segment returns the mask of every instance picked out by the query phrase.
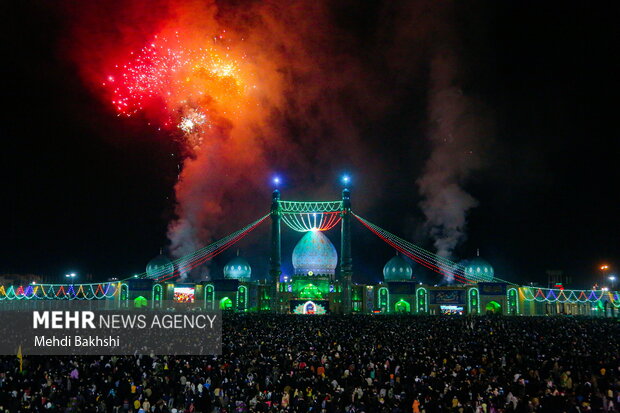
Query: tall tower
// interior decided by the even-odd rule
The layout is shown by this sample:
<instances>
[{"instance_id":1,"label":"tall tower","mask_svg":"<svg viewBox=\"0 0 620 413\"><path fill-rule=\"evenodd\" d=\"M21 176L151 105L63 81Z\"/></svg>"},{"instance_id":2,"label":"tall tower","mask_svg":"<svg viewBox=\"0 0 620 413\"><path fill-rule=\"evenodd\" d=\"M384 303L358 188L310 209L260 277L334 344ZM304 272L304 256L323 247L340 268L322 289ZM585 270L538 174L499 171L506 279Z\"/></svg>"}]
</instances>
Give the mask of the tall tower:
<instances>
[{"instance_id":1,"label":"tall tower","mask_svg":"<svg viewBox=\"0 0 620 413\"><path fill-rule=\"evenodd\" d=\"M272 222L271 231L270 260L269 272L271 285L270 292L270 305L271 311L277 311L279 304L277 287L281 273L281 214L279 201L280 199L280 191L276 188L272 194L271 217Z\"/></svg>"},{"instance_id":2,"label":"tall tower","mask_svg":"<svg viewBox=\"0 0 620 413\"><path fill-rule=\"evenodd\" d=\"M340 275L342 284L342 304L343 312L346 314L351 312L351 299L352 277L351 235L350 232L351 206L350 195L350 191L345 187L342 192L341 233ZM348 178L345 178L344 183L348 182Z\"/></svg>"}]
</instances>

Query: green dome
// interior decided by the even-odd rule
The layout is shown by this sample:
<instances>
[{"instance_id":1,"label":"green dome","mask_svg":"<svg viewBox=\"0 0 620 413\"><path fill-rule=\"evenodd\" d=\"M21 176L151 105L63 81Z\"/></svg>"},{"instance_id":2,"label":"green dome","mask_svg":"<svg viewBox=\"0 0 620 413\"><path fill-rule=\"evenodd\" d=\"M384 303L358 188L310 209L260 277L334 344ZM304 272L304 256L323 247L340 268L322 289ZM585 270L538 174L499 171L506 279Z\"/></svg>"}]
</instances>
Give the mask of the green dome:
<instances>
[{"instance_id":1,"label":"green dome","mask_svg":"<svg viewBox=\"0 0 620 413\"><path fill-rule=\"evenodd\" d=\"M493 281L494 277L494 270L492 266L486 261L479 257L472 258L461 263L465 268L465 277L470 278L474 281L489 282Z\"/></svg>"},{"instance_id":2,"label":"green dome","mask_svg":"<svg viewBox=\"0 0 620 413\"><path fill-rule=\"evenodd\" d=\"M237 256L230 261L225 265L223 269L224 277L227 279L250 280L251 276L251 267L248 262L242 257Z\"/></svg>"},{"instance_id":3,"label":"green dome","mask_svg":"<svg viewBox=\"0 0 620 413\"><path fill-rule=\"evenodd\" d=\"M405 260L400 256L396 255L386 263L383 269L384 281L410 281L413 273L412 266Z\"/></svg>"},{"instance_id":4,"label":"green dome","mask_svg":"<svg viewBox=\"0 0 620 413\"><path fill-rule=\"evenodd\" d=\"M174 266L170 259L165 256L161 254L154 258L147 264L146 269L147 277L152 278L157 277L172 273L174 270Z\"/></svg>"},{"instance_id":5,"label":"green dome","mask_svg":"<svg viewBox=\"0 0 620 413\"><path fill-rule=\"evenodd\" d=\"M292 261L295 271L295 275L334 275L338 262L338 258L336 250L334 246L328 238L320 231L308 231L300 240L295 247L292 256Z\"/></svg>"}]
</instances>

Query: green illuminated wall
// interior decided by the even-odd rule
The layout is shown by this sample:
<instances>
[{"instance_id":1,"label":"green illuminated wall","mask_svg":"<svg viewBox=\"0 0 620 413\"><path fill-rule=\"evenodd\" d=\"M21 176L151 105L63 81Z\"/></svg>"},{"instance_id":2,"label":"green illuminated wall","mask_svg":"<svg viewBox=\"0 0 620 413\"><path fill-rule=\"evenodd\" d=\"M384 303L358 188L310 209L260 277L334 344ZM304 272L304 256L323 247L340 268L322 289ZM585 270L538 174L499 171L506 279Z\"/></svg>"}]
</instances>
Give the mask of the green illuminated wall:
<instances>
[{"instance_id":1,"label":"green illuminated wall","mask_svg":"<svg viewBox=\"0 0 620 413\"><path fill-rule=\"evenodd\" d=\"M294 296L301 299L316 300L321 300L328 299L329 291L329 280L325 279L310 279L305 277L303 278L297 278L293 280L293 284L292 291Z\"/></svg>"}]
</instances>

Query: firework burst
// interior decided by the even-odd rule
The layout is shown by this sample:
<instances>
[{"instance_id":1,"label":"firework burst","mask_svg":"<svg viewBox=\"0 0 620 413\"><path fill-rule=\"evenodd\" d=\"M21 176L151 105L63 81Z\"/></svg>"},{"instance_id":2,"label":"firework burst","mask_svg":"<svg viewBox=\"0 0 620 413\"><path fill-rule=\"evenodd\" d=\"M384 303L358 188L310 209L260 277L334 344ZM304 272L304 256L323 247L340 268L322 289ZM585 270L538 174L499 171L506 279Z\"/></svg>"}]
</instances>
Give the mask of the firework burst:
<instances>
[{"instance_id":1,"label":"firework burst","mask_svg":"<svg viewBox=\"0 0 620 413\"><path fill-rule=\"evenodd\" d=\"M129 62L121 65L116 65L114 74L109 75L103 85L111 89L113 97L111 101L119 115L130 117L142 112L157 117L161 125L165 127L175 126L185 135L188 145L197 149L202 143L208 131L235 120L241 113L247 103L250 86L242 74L239 62L243 61L245 57L234 59L222 35L207 40L208 46L203 45L188 47L178 32L171 38L156 35L152 41L138 52L132 52Z\"/></svg>"}]
</instances>

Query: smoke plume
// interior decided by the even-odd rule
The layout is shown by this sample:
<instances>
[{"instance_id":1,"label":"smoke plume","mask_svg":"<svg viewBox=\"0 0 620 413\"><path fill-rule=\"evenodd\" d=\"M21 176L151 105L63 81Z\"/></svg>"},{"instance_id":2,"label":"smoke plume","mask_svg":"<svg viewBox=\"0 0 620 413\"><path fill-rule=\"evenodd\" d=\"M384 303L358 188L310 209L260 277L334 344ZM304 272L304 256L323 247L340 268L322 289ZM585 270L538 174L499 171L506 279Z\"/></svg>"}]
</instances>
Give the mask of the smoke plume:
<instances>
[{"instance_id":1,"label":"smoke plume","mask_svg":"<svg viewBox=\"0 0 620 413\"><path fill-rule=\"evenodd\" d=\"M478 205L477 200L464 189L463 185L472 172L481 165L480 157L481 143L488 133L480 105L473 99L465 95L458 85L458 60L450 48L436 51L431 63L431 78L428 105L429 131L428 135L432 146L432 152L425 166L424 172L417 182L423 199L420 204L422 210L426 217L425 227L432 238L438 255L450 258L457 245L466 239L467 212Z\"/></svg>"}]
</instances>

